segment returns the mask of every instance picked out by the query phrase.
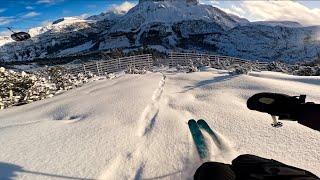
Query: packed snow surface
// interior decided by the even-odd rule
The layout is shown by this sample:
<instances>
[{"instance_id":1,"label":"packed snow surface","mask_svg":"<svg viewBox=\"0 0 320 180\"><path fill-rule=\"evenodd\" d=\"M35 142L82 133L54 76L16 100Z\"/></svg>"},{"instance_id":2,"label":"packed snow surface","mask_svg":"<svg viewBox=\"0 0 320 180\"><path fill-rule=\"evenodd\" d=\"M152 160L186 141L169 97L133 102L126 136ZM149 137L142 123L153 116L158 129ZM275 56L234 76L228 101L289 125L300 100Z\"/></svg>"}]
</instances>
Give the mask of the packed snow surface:
<instances>
[{"instance_id":1,"label":"packed snow surface","mask_svg":"<svg viewBox=\"0 0 320 180\"><path fill-rule=\"evenodd\" d=\"M82 87L52 98L26 105L7 109L0 112L0 179L118 179L192 179L195 170L201 163L196 151L187 123L189 119L205 119L218 135L218 140L223 144L222 148L217 147L207 135L206 139L210 146L210 156L208 160L228 163L239 154L249 153L268 158L272 158L282 162L308 170L320 176L320 133L294 122L284 122L284 126L280 128L271 127L271 117L266 114L248 110L246 106L246 100L255 93L268 91L293 95L308 94L308 101L320 102L320 77L300 77L268 72L255 72L248 75L231 76L227 72L210 69L205 72L189 73L150 73L143 75L124 75L111 80L102 80L90 83Z\"/></svg>"}]
</instances>

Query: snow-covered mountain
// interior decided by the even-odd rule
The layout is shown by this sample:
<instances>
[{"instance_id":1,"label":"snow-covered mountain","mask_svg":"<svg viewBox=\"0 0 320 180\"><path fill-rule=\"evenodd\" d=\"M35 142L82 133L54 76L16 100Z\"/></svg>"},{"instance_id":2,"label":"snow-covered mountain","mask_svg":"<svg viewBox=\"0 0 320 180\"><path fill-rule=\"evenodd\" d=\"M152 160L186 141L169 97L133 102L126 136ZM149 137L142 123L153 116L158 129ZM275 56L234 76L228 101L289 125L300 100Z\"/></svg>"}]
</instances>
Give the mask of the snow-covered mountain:
<instances>
[{"instance_id":1,"label":"snow-covered mountain","mask_svg":"<svg viewBox=\"0 0 320 180\"><path fill-rule=\"evenodd\" d=\"M272 26L251 24L246 26L239 26L220 36L218 42L217 42L220 53L232 56L239 56L243 58L257 60L285 60L288 62L293 62L301 60L313 59L320 54L320 43L318 34L320 31L320 26L316 27L306 27L296 28L280 26Z\"/></svg>"},{"instance_id":2,"label":"snow-covered mountain","mask_svg":"<svg viewBox=\"0 0 320 180\"><path fill-rule=\"evenodd\" d=\"M98 34L106 28L110 22L87 20L76 18L70 18L66 18L60 19L46 26L33 28L29 30L30 35L33 37L29 40L22 42L16 42L8 43L0 47L0 54L2 55L0 61L15 61L30 60L36 58L50 57L57 56L61 51L65 51L66 49L75 47L89 42L96 38Z\"/></svg>"},{"instance_id":3,"label":"snow-covered mountain","mask_svg":"<svg viewBox=\"0 0 320 180\"><path fill-rule=\"evenodd\" d=\"M45 26L40 27L36 27L29 30L28 33L33 37L40 35L49 31L52 33L57 32L62 32L69 29L70 30L75 31L83 29L89 26L88 25L88 24L93 22L90 22L90 21L74 17L65 17L60 19L59 19Z\"/></svg>"},{"instance_id":4,"label":"snow-covered mountain","mask_svg":"<svg viewBox=\"0 0 320 180\"><path fill-rule=\"evenodd\" d=\"M206 22L215 23L226 29L232 28L242 23L242 21L236 21L239 20L229 15L217 8L213 7L209 5L201 5L203 4L195 5L191 5L180 1L176 1L170 2L171 1L158 2L146 1L136 6L129 11L124 17L120 19L118 23L113 27L111 32L117 32L122 31L129 32L133 30L137 30L143 26L152 23L164 23L170 25L180 22L187 21L201 20Z\"/></svg>"},{"instance_id":5,"label":"snow-covered mountain","mask_svg":"<svg viewBox=\"0 0 320 180\"><path fill-rule=\"evenodd\" d=\"M116 48L130 50L142 47L148 47L163 51L169 51L173 50L184 51L196 51L234 56L256 60L264 60L268 61L277 60L283 60L293 62L304 60L312 60L320 54L320 26L304 27L298 23L285 21L277 22L273 21L261 22L250 22L247 20L227 13L215 7L209 5L199 4L192 1L170 0L163 1L149 0L144 0L127 12L117 11L109 11L86 19L72 18L64 18L56 21L49 25L42 27L34 28L29 31L33 38L24 42L13 42L0 46L0 61L15 61L30 60L35 58L63 56L89 51L110 50Z\"/></svg>"},{"instance_id":6,"label":"snow-covered mountain","mask_svg":"<svg viewBox=\"0 0 320 180\"><path fill-rule=\"evenodd\" d=\"M0 46L4 45L8 43L13 42L13 40L9 37L11 36L0 36Z\"/></svg>"}]
</instances>

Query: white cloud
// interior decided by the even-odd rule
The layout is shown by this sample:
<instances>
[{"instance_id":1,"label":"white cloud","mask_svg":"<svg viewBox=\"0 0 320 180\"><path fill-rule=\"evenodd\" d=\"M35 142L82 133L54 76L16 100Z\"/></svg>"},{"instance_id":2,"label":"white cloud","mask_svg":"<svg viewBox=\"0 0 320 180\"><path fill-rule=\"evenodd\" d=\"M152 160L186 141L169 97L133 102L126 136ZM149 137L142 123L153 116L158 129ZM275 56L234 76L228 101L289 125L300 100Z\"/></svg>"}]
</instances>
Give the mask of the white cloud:
<instances>
[{"instance_id":1,"label":"white cloud","mask_svg":"<svg viewBox=\"0 0 320 180\"><path fill-rule=\"evenodd\" d=\"M245 10L244 10L240 7L238 7L234 5L231 6L231 11L235 12L236 13L240 15L238 16L242 16L246 13Z\"/></svg>"},{"instance_id":2,"label":"white cloud","mask_svg":"<svg viewBox=\"0 0 320 180\"><path fill-rule=\"evenodd\" d=\"M3 8L0 8L0 13L4 12L8 9Z\"/></svg>"},{"instance_id":3,"label":"white cloud","mask_svg":"<svg viewBox=\"0 0 320 180\"><path fill-rule=\"evenodd\" d=\"M23 18L30 18L35 17L40 15L40 13L33 11L31 12L30 12L24 15Z\"/></svg>"},{"instance_id":4,"label":"white cloud","mask_svg":"<svg viewBox=\"0 0 320 180\"><path fill-rule=\"evenodd\" d=\"M4 25L8 24L13 21L13 17L1 17L0 15L0 25Z\"/></svg>"},{"instance_id":5,"label":"white cloud","mask_svg":"<svg viewBox=\"0 0 320 180\"><path fill-rule=\"evenodd\" d=\"M127 1L125 1L125 2L119 5L113 5L107 10L108 12L123 13L127 13L130 9L134 7L136 5L133 3L131 3Z\"/></svg>"},{"instance_id":6,"label":"white cloud","mask_svg":"<svg viewBox=\"0 0 320 180\"><path fill-rule=\"evenodd\" d=\"M200 0L200 3L203 4L217 5L220 4L218 0Z\"/></svg>"},{"instance_id":7,"label":"white cloud","mask_svg":"<svg viewBox=\"0 0 320 180\"><path fill-rule=\"evenodd\" d=\"M26 6L25 8L28 10L32 10L35 9L31 6Z\"/></svg>"},{"instance_id":8,"label":"white cloud","mask_svg":"<svg viewBox=\"0 0 320 180\"><path fill-rule=\"evenodd\" d=\"M40 4L49 4L54 3L54 0L38 0L37 3Z\"/></svg>"},{"instance_id":9,"label":"white cloud","mask_svg":"<svg viewBox=\"0 0 320 180\"><path fill-rule=\"evenodd\" d=\"M226 8L221 7L222 4L217 0L200 0L200 3L203 4L208 4L216 7L229 14L232 14L236 15L240 17L244 17L245 13L243 9L237 6L233 5L230 7L224 7Z\"/></svg>"},{"instance_id":10,"label":"white cloud","mask_svg":"<svg viewBox=\"0 0 320 180\"><path fill-rule=\"evenodd\" d=\"M320 24L320 8L309 8L298 2L292 1L244 1L242 4L242 9L246 11L248 17L254 20L264 20L287 21L296 21L306 25L313 25Z\"/></svg>"},{"instance_id":11,"label":"white cloud","mask_svg":"<svg viewBox=\"0 0 320 180\"><path fill-rule=\"evenodd\" d=\"M80 19L84 19L90 16L88 15L90 14L85 13L83 15L82 13L79 17Z\"/></svg>"},{"instance_id":12,"label":"white cloud","mask_svg":"<svg viewBox=\"0 0 320 180\"><path fill-rule=\"evenodd\" d=\"M200 0L200 3L210 4L215 6L219 8L227 13L236 15L242 17L246 18L252 21L295 21L305 25L320 25L320 8L310 8L296 1L287 0L269 1L247 0L249 1L237 1L239 2L228 6L222 6L226 4L217 2L217 4L215 0Z\"/></svg>"},{"instance_id":13,"label":"white cloud","mask_svg":"<svg viewBox=\"0 0 320 180\"><path fill-rule=\"evenodd\" d=\"M60 2L62 2L65 0L39 0L35 3L40 4L52 5Z\"/></svg>"},{"instance_id":14,"label":"white cloud","mask_svg":"<svg viewBox=\"0 0 320 180\"><path fill-rule=\"evenodd\" d=\"M82 14L78 16L76 17L80 19L85 19L90 16L89 14L85 13L83 14Z\"/></svg>"},{"instance_id":15,"label":"white cloud","mask_svg":"<svg viewBox=\"0 0 320 180\"><path fill-rule=\"evenodd\" d=\"M236 15L240 17L244 17L245 16L245 12L240 8L233 5L229 8L223 8L219 6L215 6L217 7L223 11L229 14L231 14Z\"/></svg>"}]
</instances>

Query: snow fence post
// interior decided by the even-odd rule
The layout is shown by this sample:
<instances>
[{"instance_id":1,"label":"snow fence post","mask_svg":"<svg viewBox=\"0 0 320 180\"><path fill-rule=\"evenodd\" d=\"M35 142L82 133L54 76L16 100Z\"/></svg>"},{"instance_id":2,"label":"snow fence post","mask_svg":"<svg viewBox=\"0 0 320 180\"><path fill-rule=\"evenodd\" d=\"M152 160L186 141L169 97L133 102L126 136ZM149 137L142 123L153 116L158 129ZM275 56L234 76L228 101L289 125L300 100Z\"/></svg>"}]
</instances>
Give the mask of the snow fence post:
<instances>
[{"instance_id":1,"label":"snow fence post","mask_svg":"<svg viewBox=\"0 0 320 180\"><path fill-rule=\"evenodd\" d=\"M148 70L151 70L150 59L149 54L147 54L147 64Z\"/></svg>"},{"instance_id":2,"label":"snow fence post","mask_svg":"<svg viewBox=\"0 0 320 180\"><path fill-rule=\"evenodd\" d=\"M98 76L100 76L99 63L100 62L96 61L96 69L97 67Z\"/></svg>"},{"instance_id":3,"label":"snow fence post","mask_svg":"<svg viewBox=\"0 0 320 180\"><path fill-rule=\"evenodd\" d=\"M174 52L170 52L169 61L169 68L170 66L173 67L172 53Z\"/></svg>"},{"instance_id":4,"label":"snow fence post","mask_svg":"<svg viewBox=\"0 0 320 180\"><path fill-rule=\"evenodd\" d=\"M86 71L85 64L83 64L83 69L85 75L86 73Z\"/></svg>"},{"instance_id":5,"label":"snow fence post","mask_svg":"<svg viewBox=\"0 0 320 180\"><path fill-rule=\"evenodd\" d=\"M121 68L121 63L120 58L118 58L118 62L117 69L119 71L121 71L120 66Z\"/></svg>"},{"instance_id":6,"label":"snow fence post","mask_svg":"<svg viewBox=\"0 0 320 180\"><path fill-rule=\"evenodd\" d=\"M150 67L149 67L152 72L153 70L153 60L151 54L148 54L148 62L150 63L148 63Z\"/></svg>"}]
</instances>

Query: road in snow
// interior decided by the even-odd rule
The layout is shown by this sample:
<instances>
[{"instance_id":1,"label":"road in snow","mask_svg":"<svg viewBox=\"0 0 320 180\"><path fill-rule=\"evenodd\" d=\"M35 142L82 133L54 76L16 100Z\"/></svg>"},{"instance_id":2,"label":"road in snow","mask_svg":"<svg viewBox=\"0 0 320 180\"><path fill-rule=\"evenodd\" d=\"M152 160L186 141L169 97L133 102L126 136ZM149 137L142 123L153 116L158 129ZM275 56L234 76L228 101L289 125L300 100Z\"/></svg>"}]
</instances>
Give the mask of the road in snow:
<instances>
[{"instance_id":1,"label":"road in snow","mask_svg":"<svg viewBox=\"0 0 320 180\"><path fill-rule=\"evenodd\" d=\"M320 77L299 77L269 72L253 73L249 75L231 76L222 71L208 70L209 71L188 74L180 73L151 73L144 75L124 75L112 80L105 80L97 81L55 97L23 106L7 109L0 112L0 179L134 179L192 179L195 168L201 164L188 129L187 123L189 119L206 119L209 125L216 131L223 146L219 148L207 138L210 148L210 159L228 163L239 154L248 153L278 160L288 164L309 170L320 176L320 133L302 126L295 122L284 122L284 128L271 128L271 117L265 114L248 110L246 106L246 100L255 93L266 91L286 93L293 95L308 94L307 100L320 103Z\"/></svg>"}]
</instances>

